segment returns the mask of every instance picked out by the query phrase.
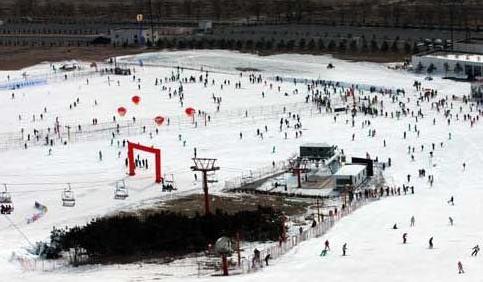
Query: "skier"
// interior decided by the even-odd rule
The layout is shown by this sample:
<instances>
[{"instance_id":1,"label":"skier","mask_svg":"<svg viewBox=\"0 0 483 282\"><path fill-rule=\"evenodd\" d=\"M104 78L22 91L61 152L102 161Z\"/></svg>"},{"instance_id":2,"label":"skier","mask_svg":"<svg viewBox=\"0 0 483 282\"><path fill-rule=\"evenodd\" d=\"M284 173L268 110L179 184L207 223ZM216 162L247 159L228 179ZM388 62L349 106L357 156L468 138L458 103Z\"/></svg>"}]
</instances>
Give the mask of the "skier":
<instances>
[{"instance_id":1,"label":"skier","mask_svg":"<svg viewBox=\"0 0 483 282\"><path fill-rule=\"evenodd\" d=\"M398 229L397 224L396 222L393 226L393 229Z\"/></svg>"},{"instance_id":2,"label":"skier","mask_svg":"<svg viewBox=\"0 0 483 282\"><path fill-rule=\"evenodd\" d=\"M403 244L406 244L407 242L407 233L404 233L402 237L403 239Z\"/></svg>"},{"instance_id":3,"label":"skier","mask_svg":"<svg viewBox=\"0 0 483 282\"><path fill-rule=\"evenodd\" d=\"M268 262L271 257L271 255L269 254L267 254L264 259L266 266L269 266Z\"/></svg>"},{"instance_id":4,"label":"skier","mask_svg":"<svg viewBox=\"0 0 483 282\"><path fill-rule=\"evenodd\" d=\"M412 215L411 220L410 226L413 227L415 224L415 217L413 216Z\"/></svg>"},{"instance_id":5,"label":"skier","mask_svg":"<svg viewBox=\"0 0 483 282\"><path fill-rule=\"evenodd\" d=\"M346 256L347 247L347 243L344 243L342 247L342 256Z\"/></svg>"},{"instance_id":6,"label":"skier","mask_svg":"<svg viewBox=\"0 0 483 282\"><path fill-rule=\"evenodd\" d=\"M457 267L458 265L458 273L460 274L464 273L463 266L461 262L462 261L458 261Z\"/></svg>"},{"instance_id":7,"label":"skier","mask_svg":"<svg viewBox=\"0 0 483 282\"><path fill-rule=\"evenodd\" d=\"M329 242L330 241L326 240L324 246L325 244L324 251L330 251Z\"/></svg>"},{"instance_id":8,"label":"skier","mask_svg":"<svg viewBox=\"0 0 483 282\"><path fill-rule=\"evenodd\" d=\"M477 256L477 255L479 251L480 250L479 245L477 245L471 249L474 251L471 253L471 256Z\"/></svg>"},{"instance_id":9,"label":"skier","mask_svg":"<svg viewBox=\"0 0 483 282\"><path fill-rule=\"evenodd\" d=\"M434 245L433 244L433 238L432 236L429 240L429 249L433 249Z\"/></svg>"},{"instance_id":10,"label":"skier","mask_svg":"<svg viewBox=\"0 0 483 282\"><path fill-rule=\"evenodd\" d=\"M102 161L102 151L99 151L99 160Z\"/></svg>"},{"instance_id":11,"label":"skier","mask_svg":"<svg viewBox=\"0 0 483 282\"><path fill-rule=\"evenodd\" d=\"M451 217L449 217L449 221L451 226L453 226L453 218Z\"/></svg>"},{"instance_id":12,"label":"skier","mask_svg":"<svg viewBox=\"0 0 483 282\"><path fill-rule=\"evenodd\" d=\"M448 204L454 205L454 198L455 197L451 196L450 200L447 201Z\"/></svg>"}]
</instances>

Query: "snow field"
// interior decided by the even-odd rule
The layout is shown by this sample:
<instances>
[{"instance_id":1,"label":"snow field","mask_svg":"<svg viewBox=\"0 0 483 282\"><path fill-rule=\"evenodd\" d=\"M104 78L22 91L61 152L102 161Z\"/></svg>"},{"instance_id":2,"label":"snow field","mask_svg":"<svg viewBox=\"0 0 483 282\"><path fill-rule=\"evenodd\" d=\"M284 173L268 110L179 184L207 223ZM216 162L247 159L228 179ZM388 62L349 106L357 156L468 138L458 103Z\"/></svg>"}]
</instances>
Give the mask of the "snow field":
<instances>
[{"instance_id":1,"label":"snow field","mask_svg":"<svg viewBox=\"0 0 483 282\"><path fill-rule=\"evenodd\" d=\"M481 276L480 257L469 258L470 248L477 244L483 230L480 218L483 193L480 188L481 132L478 122L472 129L462 118L448 126L445 118L424 101L421 106L425 117L416 123L421 132L419 138L413 130L403 140L403 131L407 131L408 123L415 124L414 118L403 117L399 120L382 117L373 118L359 113L352 129L350 118L342 113L334 123L333 115L319 114L308 107L295 113L302 115L303 136L296 139L293 130L288 131L288 141L278 129L283 106L303 102L307 91L304 85L284 81L278 94L276 81L272 91L263 85L249 83L246 73L242 79L242 90L234 90L234 82L240 78L234 67L252 67L261 69L263 77L281 75L371 84L406 89L406 97L400 99L416 111L416 93L411 86L415 79L423 79L412 74L386 69L383 65L339 61L327 56L283 55L264 57L218 51L198 51L138 55L123 60L136 62L140 57L144 62L209 68L231 73L209 73L217 84L205 88L202 83L184 84L185 92L184 108L153 84L155 77L171 76L172 68L151 66L136 67L136 77L141 77L141 91L131 77L111 77L110 87L106 77L89 78L89 85L83 80L74 80L16 91L16 97L12 101L10 90L0 93L0 133L18 132L22 127L28 130L51 127L58 115L62 124L89 124L94 116L101 122L110 122L118 106L129 108L125 119L149 120L158 115L175 116L170 126L162 125L159 134L130 136L131 141L162 148L163 173L173 173L181 191L201 190L189 169L194 146L200 157L216 157L221 168L217 175L219 182L212 191L222 189L223 180L238 176L244 171L268 165L273 161L284 160L298 150L299 145L306 142L325 142L338 145L349 155L364 156L366 152L384 162L391 156L393 166L385 172L388 184L399 186L407 182L407 174L412 174L411 185L415 186L416 194L410 197L394 197L370 204L340 221L326 236L303 243L273 265L259 273L227 278L231 281L296 281L320 279L331 281L453 281L457 278L474 282ZM42 146L0 152L2 159L9 160L1 165L0 182L9 184L15 203L15 212L10 217L31 241L46 240L52 227L85 223L94 216L150 204L153 198L170 197L153 184L154 172L151 158L149 171L137 170L138 175L126 178L124 163L126 151L108 138L54 146L52 156L48 156L47 148ZM22 273L17 264L7 263L12 251L17 252L28 244L6 220L0 220L0 247L1 272L17 281L126 281L155 279L161 275L153 265L109 266L62 270L51 273ZM189 106L212 113L212 123L205 127L176 126L178 117L183 118L183 109ZM439 97L468 94L469 85L437 79L423 82L423 87L438 89ZM77 195L77 205L72 209L61 207L60 193L69 181ZM24 219L34 212L33 203L36 199L49 208L47 214L37 222L27 225ZM125 201L112 200L115 182L125 178L131 196ZM255 106L268 106L266 117L243 117L243 110ZM436 177L431 189L426 178L418 179L417 172L421 167ZM325 239L330 240L332 250L327 257L318 257ZM380 95L387 111L395 111L399 105ZM211 99L212 93L223 98L219 115ZM458 260L462 261L467 273L458 277L456 266ZM257 127L263 132L266 124L269 129L262 140L255 135ZM348 257L340 257L343 242L348 242ZM133 95L141 96L141 103L137 107L129 101ZM415 146L415 162L411 161L407 146ZM435 250L427 250L428 239L434 235ZM429 161L429 152L432 142L436 145L433 161ZM457 113L460 105L468 112L468 106L455 101L453 113ZM193 75L198 78L200 71L185 70L182 76ZM71 111L69 106L78 96L82 102ZM219 82L230 78L231 84L220 89ZM409 228L409 219L414 214L417 226ZM182 281L219 279L183 277ZM449 206L446 202L452 194L455 198L455 206ZM43 121L37 121L45 106L48 110ZM408 232L408 245L402 245L403 232ZM368 137L368 129L376 129L376 137ZM370 120L372 126L361 128L363 120ZM331 61L336 67L333 71L324 68ZM455 226L449 226L448 216L455 218ZM103 162L98 160L98 150L103 152ZM179 83L168 83L173 90L178 87ZM179 133L186 142L186 148L178 138ZM296 86L299 91L298 95L291 94ZM397 222L400 230L390 229ZM461 168L464 161L467 165L466 172ZM173 277L163 277L164 280L178 280ZM35 112L37 122L30 122ZM452 140L448 140L448 132L452 132ZM354 132L356 141L350 140ZM23 121L17 121L20 113ZM277 153L271 153L274 145Z\"/></svg>"}]
</instances>

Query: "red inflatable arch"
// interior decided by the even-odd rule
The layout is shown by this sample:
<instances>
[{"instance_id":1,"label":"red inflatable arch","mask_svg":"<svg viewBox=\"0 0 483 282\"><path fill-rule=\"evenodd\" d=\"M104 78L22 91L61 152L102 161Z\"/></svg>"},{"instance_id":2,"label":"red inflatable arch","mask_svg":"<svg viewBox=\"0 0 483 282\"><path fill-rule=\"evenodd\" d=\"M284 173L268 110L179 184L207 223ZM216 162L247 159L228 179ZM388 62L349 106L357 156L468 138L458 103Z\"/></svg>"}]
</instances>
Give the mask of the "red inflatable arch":
<instances>
[{"instance_id":1,"label":"red inflatable arch","mask_svg":"<svg viewBox=\"0 0 483 282\"><path fill-rule=\"evenodd\" d=\"M139 150L155 154L155 168L156 176L155 181L156 183L160 183L162 182L161 171L161 153L160 149L149 147L134 143L128 142L128 155L129 173L130 177L135 175L135 167L134 150Z\"/></svg>"}]
</instances>

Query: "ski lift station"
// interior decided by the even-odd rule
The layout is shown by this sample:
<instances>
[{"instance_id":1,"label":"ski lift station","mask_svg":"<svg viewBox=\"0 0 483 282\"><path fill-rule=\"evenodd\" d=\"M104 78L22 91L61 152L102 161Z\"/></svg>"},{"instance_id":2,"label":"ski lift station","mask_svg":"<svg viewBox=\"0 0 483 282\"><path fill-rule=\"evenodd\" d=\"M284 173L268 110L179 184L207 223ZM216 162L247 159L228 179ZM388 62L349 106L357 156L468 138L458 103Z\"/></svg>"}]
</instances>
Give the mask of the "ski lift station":
<instances>
[{"instance_id":1,"label":"ski lift station","mask_svg":"<svg viewBox=\"0 0 483 282\"><path fill-rule=\"evenodd\" d=\"M350 164L342 167L334 174L336 185L336 190L341 190L348 186L355 188L359 187L363 183L364 183L367 178L367 166L365 165L354 164Z\"/></svg>"},{"instance_id":2,"label":"ski lift station","mask_svg":"<svg viewBox=\"0 0 483 282\"><path fill-rule=\"evenodd\" d=\"M322 143L306 143L300 146L300 156L301 158L305 158L309 160L325 160L329 159L335 155L336 146L332 146L324 142Z\"/></svg>"}]
</instances>

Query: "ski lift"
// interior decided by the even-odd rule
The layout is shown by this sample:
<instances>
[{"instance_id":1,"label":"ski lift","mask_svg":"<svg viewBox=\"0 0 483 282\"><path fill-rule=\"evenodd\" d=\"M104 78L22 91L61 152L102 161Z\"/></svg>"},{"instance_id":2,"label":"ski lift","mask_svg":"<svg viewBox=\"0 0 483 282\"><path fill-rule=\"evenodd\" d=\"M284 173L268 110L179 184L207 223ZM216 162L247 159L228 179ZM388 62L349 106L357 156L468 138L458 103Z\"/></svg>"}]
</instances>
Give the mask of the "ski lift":
<instances>
[{"instance_id":1,"label":"ski lift","mask_svg":"<svg viewBox=\"0 0 483 282\"><path fill-rule=\"evenodd\" d=\"M64 190L62 193L62 205L65 207L74 207L75 205L75 198L74 193L71 189L70 183L69 185L68 183L68 187L64 189Z\"/></svg>"},{"instance_id":2,"label":"ski lift","mask_svg":"<svg viewBox=\"0 0 483 282\"><path fill-rule=\"evenodd\" d=\"M207 182L210 183L214 183L218 182L218 180L215 174L215 171L210 171L208 172L207 173Z\"/></svg>"},{"instance_id":3,"label":"ski lift","mask_svg":"<svg viewBox=\"0 0 483 282\"><path fill-rule=\"evenodd\" d=\"M10 214L12 213L14 208L13 207L11 195L8 191L7 186L8 185L4 184L4 191L0 193L0 213L3 214Z\"/></svg>"},{"instance_id":4,"label":"ski lift","mask_svg":"<svg viewBox=\"0 0 483 282\"><path fill-rule=\"evenodd\" d=\"M284 176L280 177L275 178L273 182L272 181L272 186L273 188L284 187L286 191L287 187L287 185L286 180Z\"/></svg>"},{"instance_id":5,"label":"ski lift","mask_svg":"<svg viewBox=\"0 0 483 282\"><path fill-rule=\"evenodd\" d=\"M11 195L8 191L7 186L8 185L4 184L4 192L3 190L0 194L0 204L11 204L12 202Z\"/></svg>"},{"instance_id":6,"label":"ski lift","mask_svg":"<svg viewBox=\"0 0 483 282\"><path fill-rule=\"evenodd\" d=\"M128 196L128 191L126 187L125 182L124 180L123 180L116 183L116 189L114 195L114 199L119 200L125 200Z\"/></svg>"},{"instance_id":7,"label":"ski lift","mask_svg":"<svg viewBox=\"0 0 483 282\"><path fill-rule=\"evenodd\" d=\"M170 179L164 178L165 180L163 182L162 191L165 192L165 191L170 192L174 190L177 190L177 187L174 180L174 176L175 175L171 174L171 178Z\"/></svg>"}]
</instances>

